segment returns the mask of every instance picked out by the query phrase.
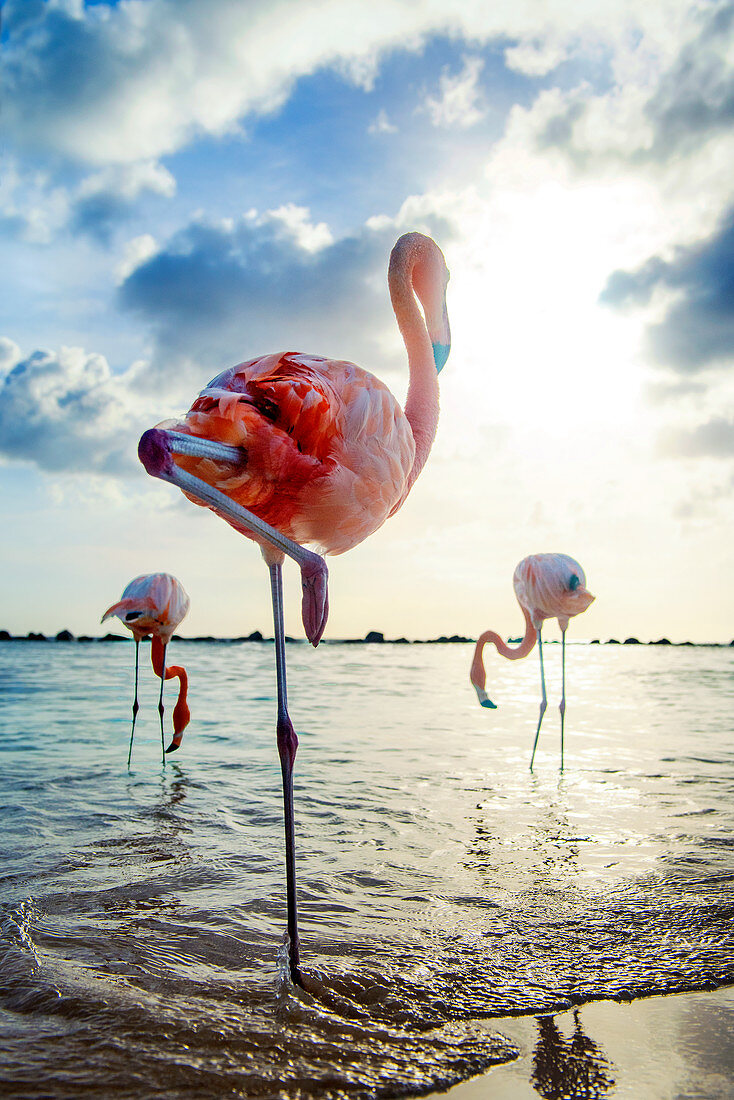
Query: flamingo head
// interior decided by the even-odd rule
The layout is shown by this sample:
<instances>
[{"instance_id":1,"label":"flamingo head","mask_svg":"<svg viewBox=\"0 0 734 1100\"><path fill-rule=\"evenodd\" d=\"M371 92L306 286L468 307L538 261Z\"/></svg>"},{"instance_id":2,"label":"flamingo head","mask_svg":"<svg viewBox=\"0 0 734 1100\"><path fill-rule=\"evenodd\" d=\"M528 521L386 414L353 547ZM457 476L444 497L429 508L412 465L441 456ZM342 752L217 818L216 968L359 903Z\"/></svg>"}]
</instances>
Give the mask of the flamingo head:
<instances>
[{"instance_id":1,"label":"flamingo head","mask_svg":"<svg viewBox=\"0 0 734 1100\"><path fill-rule=\"evenodd\" d=\"M557 554L548 556L553 559L552 568L547 570L547 582L553 591L554 614L560 619L569 619L584 612L596 598L588 591L584 572L578 562L566 555Z\"/></svg>"},{"instance_id":2,"label":"flamingo head","mask_svg":"<svg viewBox=\"0 0 734 1100\"><path fill-rule=\"evenodd\" d=\"M393 249L390 261L390 273L403 270L409 273L410 284L422 307L426 326L431 343L436 370L439 374L448 359L451 345L451 339L446 300L446 290L450 275L442 251L431 238L417 232L410 232L400 237Z\"/></svg>"}]
</instances>

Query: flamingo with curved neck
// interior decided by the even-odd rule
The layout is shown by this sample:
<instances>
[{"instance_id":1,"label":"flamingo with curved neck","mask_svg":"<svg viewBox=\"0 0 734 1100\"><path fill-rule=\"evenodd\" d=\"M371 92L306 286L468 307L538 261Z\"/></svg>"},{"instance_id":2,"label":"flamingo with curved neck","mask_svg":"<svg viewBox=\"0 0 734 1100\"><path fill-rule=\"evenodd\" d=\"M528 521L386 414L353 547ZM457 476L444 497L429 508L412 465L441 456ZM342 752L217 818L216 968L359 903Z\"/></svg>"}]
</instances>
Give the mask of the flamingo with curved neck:
<instances>
[{"instance_id":1,"label":"flamingo with curved neck","mask_svg":"<svg viewBox=\"0 0 734 1100\"><path fill-rule=\"evenodd\" d=\"M177 750L181 743L184 731L191 718L187 702L188 678L185 668L175 665L166 667L165 660L167 647L176 628L187 614L190 606L189 598L180 581L169 573L157 573L138 576L126 586L119 601L106 610L101 621L116 615L131 632L135 641L135 685L128 759L128 769L130 764L138 707L139 644L144 637L151 637L151 660L154 671L161 681L158 707L160 720L162 756L164 767L166 754ZM173 678L179 679L179 693L173 714L173 737L169 746L165 749L163 691L164 681Z\"/></svg>"},{"instance_id":2,"label":"flamingo with curved neck","mask_svg":"<svg viewBox=\"0 0 734 1100\"><path fill-rule=\"evenodd\" d=\"M536 554L524 558L516 567L513 577L513 586L525 620L526 627L524 637L515 647L508 646L495 631L485 631L477 640L470 672L470 678L482 707L497 709L486 692L486 676L482 652L486 645L492 643L503 657L512 660L524 658L531 652L537 639L539 648L542 693L539 716L530 764L532 770L542 721L547 705L541 630L544 619L557 618L562 634L562 697L559 707L561 722L561 769L563 766L565 709L565 650L566 632L570 618L585 611L595 598L587 591L584 571L577 561L566 554Z\"/></svg>"},{"instance_id":3,"label":"flamingo with curved neck","mask_svg":"<svg viewBox=\"0 0 734 1100\"><path fill-rule=\"evenodd\" d=\"M295 983L302 984L297 921L293 803L293 768L298 742L288 713L282 592L282 562L289 555L301 569L304 632L314 646L321 640L328 616L328 571L322 556L304 547L309 543L323 553L338 554L348 550L377 530L403 503L430 453L438 422L438 374L449 356L450 336L445 294L449 271L435 241L419 233L407 233L398 240L391 253L388 276L392 304L408 355L410 382L404 411L388 388L372 374L349 362L290 352L262 356L224 371L202 390L183 420L164 423L142 435L138 455L149 473L177 486L195 503L211 508L242 534L258 543L269 570L274 621L278 705L277 738L283 780L290 973Z\"/></svg>"}]
</instances>

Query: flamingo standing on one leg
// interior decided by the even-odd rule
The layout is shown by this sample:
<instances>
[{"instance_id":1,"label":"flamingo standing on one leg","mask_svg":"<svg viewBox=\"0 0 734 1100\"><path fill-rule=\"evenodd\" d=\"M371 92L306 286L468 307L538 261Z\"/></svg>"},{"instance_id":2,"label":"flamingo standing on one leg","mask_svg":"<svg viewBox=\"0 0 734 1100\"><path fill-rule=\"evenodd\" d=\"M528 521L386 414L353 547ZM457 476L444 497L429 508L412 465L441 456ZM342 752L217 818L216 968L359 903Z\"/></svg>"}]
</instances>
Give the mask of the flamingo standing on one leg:
<instances>
[{"instance_id":1,"label":"flamingo standing on one leg","mask_svg":"<svg viewBox=\"0 0 734 1100\"><path fill-rule=\"evenodd\" d=\"M340 554L361 542L401 506L428 457L437 428L439 388L437 376L449 355L450 339L445 293L449 275L442 253L429 237L412 232L399 238L390 256L388 280L392 304L408 355L410 382L404 411L382 381L352 363L290 352L259 357L222 372L200 393L183 421L167 422L143 434L138 455L149 473L180 487L193 502L210 507L243 534L258 542L269 570L274 619L278 705L277 738L283 780L290 973L301 986L296 900L292 770L298 743L287 709L281 566L286 554L300 565L303 591L302 616L307 638L316 646L323 635L328 613L327 568L323 558L300 545L309 542L325 553Z\"/></svg>"},{"instance_id":2,"label":"flamingo standing on one leg","mask_svg":"<svg viewBox=\"0 0 734 1100\"><path fill-rule=\"evenodd\" d=\"M190 606L189 598L180 582L169 573L157 573L138 576L126 586L120 600L106 611L101 622L115 614L132 633L135 640L135 682L131 732L128 759L128 769L130 765L136 719L139 707L138 694L139 645L142 638L152 636L151 659L154 670L161 680L159 702L158 706L161 732L161 744L164 766L166 753L173 752L180 746L184 731L190 719L187 697L188 680L186 670L180 666L165 666L166 647L175 629L187 614ZM166 750L165 746L163 719L164 714L163 691L164 680L178 677L180 683L178 699L173 712L173 739Z\"/></svg>"},{"instance_id":3,"label":"flamingo standing on one leg","mask_svg":"<svg viewBox=\"0 0 734 1100\"><path fill-rule=\"evenodd\" d=\"M483 707L496 708L485 692L486 675L482 657L484 646L491 641L501 655L511 660L523 658L532 651L537 637L539 649L542 693L539 718L530 763L532 769L541 726L547 703L544 673L541 629L544 619L557 618L562 634L562 695L559 707L561 722L561 769L563 765L565 709L565 638L569 619L585 611L595 598L587 591L585 574L579 563L568 555L551 553L531 555L523 559L516 568L513 577L513 586L526 622L525 636L515 648L511 648L493 631L484 632L477 641L470 673L470 678Z\"/></svg>"}]
</instances>

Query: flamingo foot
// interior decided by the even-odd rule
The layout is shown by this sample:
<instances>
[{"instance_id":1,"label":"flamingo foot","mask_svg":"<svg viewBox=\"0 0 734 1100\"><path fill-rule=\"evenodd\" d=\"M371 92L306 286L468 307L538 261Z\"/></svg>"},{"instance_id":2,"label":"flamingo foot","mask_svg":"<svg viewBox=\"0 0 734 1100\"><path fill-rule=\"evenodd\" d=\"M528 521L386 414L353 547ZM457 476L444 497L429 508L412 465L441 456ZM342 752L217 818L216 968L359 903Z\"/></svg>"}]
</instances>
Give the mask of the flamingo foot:
<instances>
[{"instance_id":1,"label":"flamingo foot","mask_svg":"<svg viewBox=\"0 0 734 1100\"><path fill-rule=\"evenodd\" d=\"M313 553L301 567L303 596L302 603L302 620L307 638L316 647L322 637L328 618L329 607L328 590L328 568L324 559Z\"/></svg>"}]
</instances>

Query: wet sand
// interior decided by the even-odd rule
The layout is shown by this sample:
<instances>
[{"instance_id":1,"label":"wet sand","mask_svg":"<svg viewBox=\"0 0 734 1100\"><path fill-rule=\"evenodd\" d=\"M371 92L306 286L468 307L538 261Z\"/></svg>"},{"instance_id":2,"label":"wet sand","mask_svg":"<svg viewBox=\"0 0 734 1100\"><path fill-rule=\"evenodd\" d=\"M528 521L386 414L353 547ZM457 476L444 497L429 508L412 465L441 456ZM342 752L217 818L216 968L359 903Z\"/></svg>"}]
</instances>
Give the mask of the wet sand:
<instances>
[{"instance_id":1,"label":"wet sand","mask_svg":"<svg viewBox=\"0 0 734 1100\"><path fill-rule=\"evenodd\" d=\"M433 1096L453 1100L537 1100L538 1095L548 1100L599 1100L607 1096L622 1100L729 1100L734 1096L734 985L711 992L687 993L641 999L624 1004L602 1000L552 1017L521 1017L494 1022L494 1028L512 1040L522 1053L516 1060Z\"/></svg>"}]
</instances>

